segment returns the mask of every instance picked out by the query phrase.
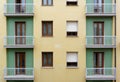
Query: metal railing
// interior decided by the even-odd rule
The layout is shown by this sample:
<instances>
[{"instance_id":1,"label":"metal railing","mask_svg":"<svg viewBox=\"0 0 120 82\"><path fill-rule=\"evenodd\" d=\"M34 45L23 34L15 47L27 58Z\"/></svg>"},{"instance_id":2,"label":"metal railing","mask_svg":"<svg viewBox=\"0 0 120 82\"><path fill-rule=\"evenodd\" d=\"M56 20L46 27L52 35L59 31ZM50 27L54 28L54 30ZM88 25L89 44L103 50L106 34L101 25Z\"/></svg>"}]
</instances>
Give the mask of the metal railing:
<instances>
[{"instance_id":1,"label":"metal railing","mask_svg":"<svg viewBox=\"0 0 120 82\"><path fill-rule=\"evenodd\" d=\"M94 77L98 76L96 77L101 76L113 76L115 79L116 75L116 68L86 68L86 77L89 76L96 76Z\"/></svg>"},{"instance_id":2,"label":"metal railing","mask_svg":"<svg viewBox=\"0 0 120 82\"><path fill-rule=\"evenodd\" d=\"M4 39L4 45L7 46L7 45L10 46L21 45L28 46L26 45L30 46L28 45L34 45L34 40L33 36L6 36Z\"/></svg>"},{"instance_id":3,"label":"metal railing","mask_svg":"<svg viewBox=\"0 0 120 82\"><path fill-rule=\"evenodd\" d=\"M34 10L33 4L31 3L8 3L4 5L4 8L6 9L4 9L6 14L33 14Z\"/></svg>"},{"instance_id":4,"label":"metal railing","mask_svg":"<svg viewBox=\"0 0 120 82\"><path fill-rule=\"evenodd\" d=\"M34 76L34 69L32 68L5 68L4 71L4 75L5 77L10 76L16 76L20 75L27 76Z\"/></svg>"},{"instance_id":5,"label":"metal railing","mask_svg":"<svg viewBox=\"0 0 120 82\"><path fill-rule=\"evenodd\" d=\"M104 4L90 3L86 5L86 13L90 14L88 13L93 14L115 14L116 12L116 4L108 3Z\"/></svg>"},{"instance_id":6,"label":"metal railing","mask_svg":"<svg viewBox=\"0 0 120 82\"><path fill-rule=\"evenodd\" d=\"M86 39L86 45L94 46L95 45L99 45L108 46L112 46L116 45L116 37L114 36L87 36Z\"/></svg>"}]
</instances>

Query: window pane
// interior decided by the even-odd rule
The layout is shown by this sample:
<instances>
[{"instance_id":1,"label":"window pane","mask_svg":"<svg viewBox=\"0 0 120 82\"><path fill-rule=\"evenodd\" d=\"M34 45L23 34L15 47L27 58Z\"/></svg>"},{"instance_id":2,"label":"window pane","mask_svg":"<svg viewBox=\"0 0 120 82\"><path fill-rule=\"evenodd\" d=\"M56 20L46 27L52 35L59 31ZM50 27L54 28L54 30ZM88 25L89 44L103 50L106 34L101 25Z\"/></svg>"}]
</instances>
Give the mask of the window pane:
<instances>
[{"instance_id":1,"label":"window pane","mask_svg":"<svg viewBox=\"0 0 120 82\"><path fill-rule=\"evenodd\" d=\"M94 36L98 35L97 34L97 23L94 23Z\"/></svg>"},{"instance_id":2,"label":"window pane","mask_svg":"<svg viewBox=\"0 0 120 82\"><path fill-rule=\"evenodd\" d=\"M52 54L48 54L48 65L52 65Z\"/></svg>"},{"instance_id":3,"label":"window pane","mask_svg":"<svg viewBox=\"0 0 120 82\"><path fill-rule=\"evenodd\" d=\"M43 60L44 63L42 64L46 65L47 63L47 55L44 55L44 60L43 58L44 62Z\"/></svg>"},{"instance_id":4,"label":"window pane","mask_svg":"<svg viewBox=\"0 0 120 82\"><path fill-rule=\"evenodd\" d=\"M25 24L23 22L22 27L22 36L25 36Z\"/></svg>"},{"instance_id":5,"label":"window pane","mask_svg":"<svg viewBox=\"0 0 120 82\"><path fill-rule=\"evenodd\" d=\"M52 0L48 0L48 5L52 5Z\"/></svg>"},{"instance_id":6,"label":"window pane","mask_svg":"<svg viewBox=\"0 0 120 82\"><path fill-rule=\"evenodd\" d=\"M43 0L43 5L47 5L47 0Z\"/></svg>"},{"instance_id":7,"label":"window pane","mask_svg":"<svg viewBox=\"0 0 120 82\"><path fill-rule=\"evenodd\" d=\"M20 24L18 22L17 27L17 36L20 36Z\"/></svg>"},{"instance_id":8,"label":"window pane","mask_svg":"<svg viewBox=\"0 0 120 82\"><path fill-rule=\"evenodd\" d=\"M47 23L43 24L43 35L47 35L47 28L46 30L47 26L46 28L46 24Z\"/></svg>"},{"instance_id":9,"label":"window pane","mask_svg":"<svg viewBox=\"0 0 120 82\"><path fill-rule=\"evenodd\" d=\"M49 22L48 27L48 35L52 35L52 26Z\"/></svg>"},{"instance_id":10,"label":"window pane","mask_svg":"<svg viewBox=\"0 0 120 82\"><path fill-rule=\"evenodd\" d=\"M97 0L94 0L95 5L97 2Z\"/></svg>"}]
</instances>

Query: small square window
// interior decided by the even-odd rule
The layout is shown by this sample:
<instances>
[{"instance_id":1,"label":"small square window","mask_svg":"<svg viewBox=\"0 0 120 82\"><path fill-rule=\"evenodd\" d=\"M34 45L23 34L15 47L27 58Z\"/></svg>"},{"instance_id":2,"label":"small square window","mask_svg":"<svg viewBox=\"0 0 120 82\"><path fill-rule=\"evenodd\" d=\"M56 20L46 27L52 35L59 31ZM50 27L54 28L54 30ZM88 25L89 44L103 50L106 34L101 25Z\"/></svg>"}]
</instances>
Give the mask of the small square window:
<instances>
[{"instance_id":1,"label":"small square window","mask_svg":"<svg viewBox=\"0 0 120 82\"><path fill-rule=\"evenodd\" d=\"M53 22L51 21L42 21L42 36L53 36Z\"/></svg>"},{"instance_id":2,"label":"small square window","mask_svg":"<svg viewBox=\"0 0 120 82\"><path fill-rule=\"evenodd\" d=\"M78 61L78 53L76 52L68 52L67 55L67 67L77 67Z\"/></svg>"},{"instance_id":3,"label":"small square window","mask_svg":"<svg viewBox=\"0 0 120 82\"><path fill-rule=\"evenodd\" d=\"M45 67L52 67L53 65L53 52L42 52L42 66Z\"/></svg>"},{"instance_id":4,"label":"small square window","mask_svg":"<svg viewBox=\"0 0 120 82\"><path fill-rule=\"evenodd\" d=\"M76 21L67 21L67 36L77 36L78 26L78 22Z\"/></svg>"},{"instance_id":5,"label":"small square window","mask_svg":"<svg viewBox=\"0 0 120 82\"><path fill-rule=\"evenodd\" d=\"M53 0L42 0L42 5L45 6L49 6L53 5Z\"/></svg>"},{"instance_id":6,"label":"small square window","mask_svg":"<svg viewBox=\"0 0 120 82\"><path fill-rule=\"evenodd\" d=\"M66 2L67 6L76 6L77 4L77 0L67 0Z\"/></svg>"}]
</instances>

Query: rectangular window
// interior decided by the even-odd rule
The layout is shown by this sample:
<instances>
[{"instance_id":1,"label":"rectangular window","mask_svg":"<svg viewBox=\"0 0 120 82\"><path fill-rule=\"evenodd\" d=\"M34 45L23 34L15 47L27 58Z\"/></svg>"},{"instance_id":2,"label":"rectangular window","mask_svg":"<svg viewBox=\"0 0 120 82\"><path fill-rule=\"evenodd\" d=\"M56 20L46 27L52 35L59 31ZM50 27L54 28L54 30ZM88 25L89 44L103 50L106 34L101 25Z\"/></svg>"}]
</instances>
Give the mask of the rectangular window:
<instances>
[{"instance_id":1,"label":"rectangular window","mask_svg":"<svg viewBox=\"0 0 120 82\"><path fill-rule=\"evenodd\" d=\"M42 0L42 5L45 6L49 6L53 5L53 0Z\"/></svg>"},{"instance_id":2,"label":"rectangular window","mask_svg":"<svg viewBox=\"0 0 120 82\"><path fill-rule=\"evenodd\" d=\"M25 44L26 42L26 36L25 38L26 34L26 22L15 22L15 43L18 44Z\"/></svg>"},{"instance_id":3,"label":"rectangular window","mask_svg":"<svg viewBox=\"0 0 120 82\"><path fill-rule=\"evenodd\" d=\"M26 11L26 1L24 0L15 0L15 4L16 2L15 7L15 13L25 13Z\"/></svg>"},{"instance_id":4,"label":"rectangular window","mask_svg":"<svg viewBox=\"0 0 120 82\"><path fill-rule=\"evenodd\" d=\"M78 1L76 0L67 0L66 2L67 6L76 6Z\"/></svg>"},{"instance_id":5,"label":"rectangular window","mask_svg":"<svg viewBox=\"0 0 120 82\"><path fill-rule=\"evenodd\" d=\"M67 55L67 67L77 67L78 57L78 53L76 52L68 52Z\"/></svg>"},{"instance_id":6,"label":"rectangular window","mask_svg":"<svg viewBox=\"0 0 120 82\"><path fill-rule=\"evenodd\" d=\"M104 70L100 68L104 68L104 52L94 52L94 57L93 55L94 61L93 60L94 68L98 68L94 70L94 73L97 74L103 74L103 72Z\"/></svg>"},{"instance_id":7,"label":"rectangular window","mask_svg":"<svg viewBox=\"0 0 120 82\"><path fill-rule=\"evenodd\" d=\"M26 69L25 71L26 64L25 53L26 52L15 52L15 67L19 69L16 69L16 74L18 75L25 74Z\"/></svg>"},{"instance_id":8,"label":"rectangular window","mask_svg":"<svg viewBox=\"0 0 120 82\"><path fill-rule=\"evenodd\" d=\"M42 52L42 66L45 67L52 67L53 65L53 52Z\"/></svg>"},{"instance_id":9,"label":"rectangular window","mask_svg":"<svg viewBox=\"0 0 120 82\"><path fill-rule=\"evenodd\" d=\"M67 24L67 36L77 36L78 24L78 22L76 21L68 21Z\"/></svg>"},{"instance_id":10,"label":"rectangular window","mask_svg":"<svg viewBox=\"0 0 120 82\"><path fill-rule=\"evenodd\" d=\"M104 22L94 22L93 26L94 24L93 29L94 27L94 44L104 44L104 36L103 38L104 34Z\"/></svg>"},{"instance_id":11,"label":"rectangular window","mask_svg":"<svg viewBox=\"0 0 120 82\"><path fill-rule=\"evenodd\" d=\"M42 36L53 36L53 21L42 21Z\"/></svg>"},{"instance_id":12,"label":"rectangular window","mask_svg":"<svg viewBox=\"0 0 120 82\"><path fill-rule=\"evenodd\" d=\"M103 3L104 5L104 0L94 0L94 12L96 13L100 13L104 12L104 7Z\"/></svg>"}]
</instances>

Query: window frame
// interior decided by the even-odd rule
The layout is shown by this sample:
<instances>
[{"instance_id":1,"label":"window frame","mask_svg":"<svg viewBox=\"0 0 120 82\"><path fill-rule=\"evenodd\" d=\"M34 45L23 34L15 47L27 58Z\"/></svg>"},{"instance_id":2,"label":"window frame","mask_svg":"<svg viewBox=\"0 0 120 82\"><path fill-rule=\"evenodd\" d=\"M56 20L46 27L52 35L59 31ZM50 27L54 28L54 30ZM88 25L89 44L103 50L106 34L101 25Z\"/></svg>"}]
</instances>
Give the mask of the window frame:
<instances>
[{"instance_id":1,"label":"window frame","mask_svg":"<svg viewBox=\"0 0 120 82\"><path fill-rule=\"evenodd\" d=\"M53 21L42 21L42 37L52 37L53 35ZM51 25L51 34L48 33L48 29L49 31L48 26L50 23ZM44 34L44 23L47 27L45 27L46 29L46 34Z\"/></svg>"},{"instance_id":2,"label":"window frame","mask_svg":"<svg viewBox=\"0 0 120 82\"><path fill-rule=\"evenodd\" d=\"M42 67L53 67L53 52L42 52ZM52 63L48 64L49 57L48 59L49 56L47 55L51 55L51 60L50 58L51 62ZM45 60L47 60L46 64L44 64L44 56L45 54L47 59Z\"/></svg>"}]
</instances>

